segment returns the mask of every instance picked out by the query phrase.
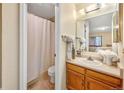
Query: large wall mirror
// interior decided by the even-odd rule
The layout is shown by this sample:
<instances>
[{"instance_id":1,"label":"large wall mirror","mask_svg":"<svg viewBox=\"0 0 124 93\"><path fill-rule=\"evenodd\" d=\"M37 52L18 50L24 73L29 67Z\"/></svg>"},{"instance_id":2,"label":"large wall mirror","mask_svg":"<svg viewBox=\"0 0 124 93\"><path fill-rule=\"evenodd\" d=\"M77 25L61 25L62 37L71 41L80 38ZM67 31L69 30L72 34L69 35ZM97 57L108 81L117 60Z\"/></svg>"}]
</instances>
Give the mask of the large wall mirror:
<instances>
[{"instance_id":1,"label":"large wall mirror","mask_svg":"<svg viewBox=\"0 0 124 93\"><path fill-rule=\"evenodd\" d=\"M119 32L118 27L119 27L118 20L118 10L117 6L119 5L116 5L115 8L115 10L111 11L107 11L106 9L106 12L102 14L102 13L97 15L97 16L90 17L85 19L81 19L77 21L77 25L76 38L76 50L78 50L94 52L98 51L99 49L103 49L103 50L107 49L112 50L113 43L118 43L119 41L118 35L119 36L118 30Z\"/></svg>"}]
</instances>

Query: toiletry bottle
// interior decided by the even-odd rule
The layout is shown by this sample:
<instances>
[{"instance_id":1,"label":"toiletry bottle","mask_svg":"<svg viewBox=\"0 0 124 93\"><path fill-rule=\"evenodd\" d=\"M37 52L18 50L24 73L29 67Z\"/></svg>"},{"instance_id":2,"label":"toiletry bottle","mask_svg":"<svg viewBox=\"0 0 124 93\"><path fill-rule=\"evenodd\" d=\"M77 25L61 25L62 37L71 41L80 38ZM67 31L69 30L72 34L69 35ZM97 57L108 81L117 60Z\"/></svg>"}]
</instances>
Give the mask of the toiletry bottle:
<instances>
[{"instance_id":1,"label":"toiletry bottle","mask_svg":"<svg viewBox=\"0 0 124 93\"><path fill-rule=\"evenodd\" d=\"M75 59L75 54L74 43L72 46L72 59Z\"/></svg>"}]
</instances>

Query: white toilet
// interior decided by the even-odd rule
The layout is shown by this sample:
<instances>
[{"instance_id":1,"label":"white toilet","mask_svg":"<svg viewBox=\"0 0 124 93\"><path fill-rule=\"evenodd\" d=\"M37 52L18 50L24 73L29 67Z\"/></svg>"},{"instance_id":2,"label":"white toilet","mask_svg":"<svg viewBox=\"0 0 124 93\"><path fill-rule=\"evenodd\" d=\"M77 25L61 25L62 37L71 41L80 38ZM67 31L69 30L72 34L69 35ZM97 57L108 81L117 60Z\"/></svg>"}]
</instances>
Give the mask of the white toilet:
<instances>
[{"instance_id":1,"label":"white toilet","mask_svg":"<svg viewBox=\"0 0 124 93\"><path fill-rule=\"evenodd\" d=\"M49 77L50 75L50 81L51 83L55 83L55 66L54 65L50 67L49 66L48 73Z\"/></svg>"}]
</instances>

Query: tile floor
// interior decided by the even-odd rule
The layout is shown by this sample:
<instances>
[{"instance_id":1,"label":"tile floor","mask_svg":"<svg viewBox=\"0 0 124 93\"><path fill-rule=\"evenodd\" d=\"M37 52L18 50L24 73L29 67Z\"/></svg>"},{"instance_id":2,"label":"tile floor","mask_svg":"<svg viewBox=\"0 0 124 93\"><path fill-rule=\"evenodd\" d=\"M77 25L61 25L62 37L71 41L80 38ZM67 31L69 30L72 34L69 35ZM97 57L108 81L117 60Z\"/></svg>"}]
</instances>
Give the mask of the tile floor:
<instances>
[{"instance_id":1,"label":"tile floor","mask_svg":"<svg viewBox=\"0 0 124 93\"><path fill-rule=\"evenodd\" d=\"M29 86L28 85L28 90L54 90L54 84L51 84L49 80L49 77L47 73L46 73L42 75L41 75L38 80L38 81L34 83Z\"/></svg>"}]
</instances>

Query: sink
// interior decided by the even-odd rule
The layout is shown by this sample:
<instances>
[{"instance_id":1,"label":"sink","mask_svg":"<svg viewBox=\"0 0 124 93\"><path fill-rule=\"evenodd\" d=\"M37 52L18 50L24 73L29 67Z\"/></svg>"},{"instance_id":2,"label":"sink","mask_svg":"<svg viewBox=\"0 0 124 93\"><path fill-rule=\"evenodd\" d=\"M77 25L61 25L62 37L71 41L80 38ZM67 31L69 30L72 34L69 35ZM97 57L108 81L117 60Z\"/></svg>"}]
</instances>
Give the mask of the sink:
<instances>
[{"instance_id":1,"label":"sink","mask_svg":"<svg viewBox=\"0 0 124 93\"><path fill-rule=\"evenodd\" d=\"M95 60L91 61L87 60L86 61L87 64L91 64L95 66L99 66L103 64L99 61Z\"/></svg>"},{"instance_id":2,"label":"sink","mask_svg":"<svg viewBox=\"0 0 124 93\"><path fill-rule=\"evenodd\" d=\"M76 58L75 61L76 62L80 63L78 64L87 65L98 66L102 65L102 62L101 62L97 60L92 60L94 61L88 60L86 59L88 58Z\"/></svg>"}]
</instances>

